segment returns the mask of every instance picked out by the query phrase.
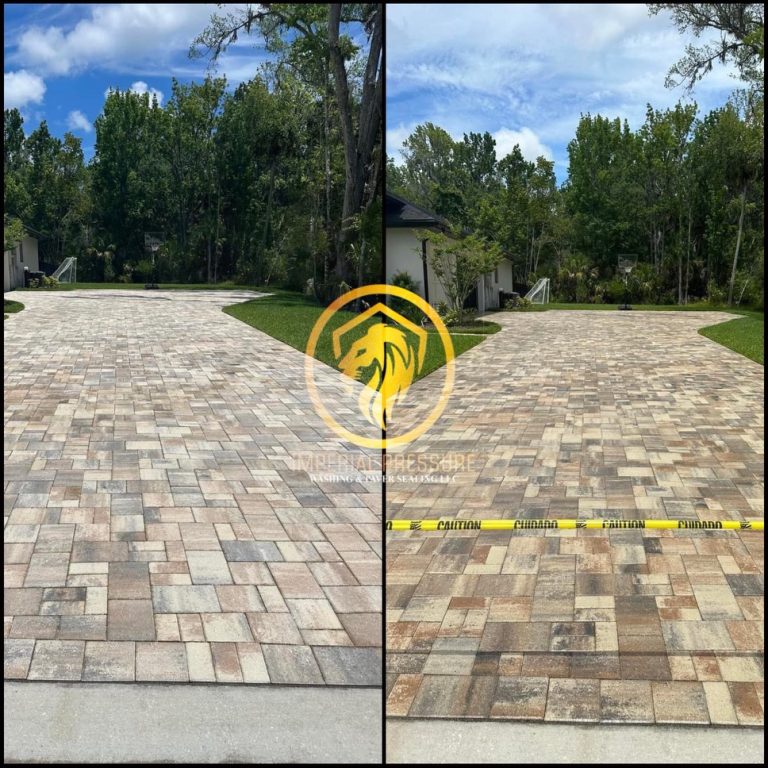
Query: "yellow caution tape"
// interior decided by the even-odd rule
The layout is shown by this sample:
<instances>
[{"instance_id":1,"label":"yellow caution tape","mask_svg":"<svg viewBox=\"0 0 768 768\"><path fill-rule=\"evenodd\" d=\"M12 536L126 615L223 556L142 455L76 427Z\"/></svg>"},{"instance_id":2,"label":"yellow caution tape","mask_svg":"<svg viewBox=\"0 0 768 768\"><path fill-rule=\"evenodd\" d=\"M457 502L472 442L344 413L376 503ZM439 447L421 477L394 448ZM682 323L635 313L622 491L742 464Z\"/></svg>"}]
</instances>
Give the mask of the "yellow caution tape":
<instances>
[{"instance_id":1,"label":"yellow caution tape","mask_svg":"<svg viewBox=\"0 0 768 768\"><path fill-rule=\"evenodd\" d=\"M444 519L402 520L386 520L386 530L395 531L438 531L461 530L511 531L541 529L558 529L562 530L583 529L641 529L738 530L764 531L764 520L746 521L723 520L725 521L669 519L628 520L618 519L590 519L586 520L568 519L512 519L478 520Z\"/></svg>"}]
</instances>

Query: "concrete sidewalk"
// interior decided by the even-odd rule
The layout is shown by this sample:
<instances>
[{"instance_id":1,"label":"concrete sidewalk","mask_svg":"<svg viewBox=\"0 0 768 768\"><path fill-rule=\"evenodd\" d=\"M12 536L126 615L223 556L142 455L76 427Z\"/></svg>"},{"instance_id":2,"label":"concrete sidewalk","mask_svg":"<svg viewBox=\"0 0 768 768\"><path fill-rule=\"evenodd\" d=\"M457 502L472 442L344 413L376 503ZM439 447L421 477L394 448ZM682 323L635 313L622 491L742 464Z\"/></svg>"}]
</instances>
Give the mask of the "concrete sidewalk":
<instances>
[{"instance_id":1,"label":"concrete sidewalk","mask_svg":"<svg viewBox=\"0 0 768 768\"><path fill-rule=\"evenodd\" d=\"M638 764L670 763L679 764L716 763L739 764L760 763L764 749L764 733L762 729L663 726L585 725L442 720L389 720L387 724L387 763L500 763Z\"/></svg>"},{"instance_id":2,"label":"concrete sidewalk","mask_svg":"<svg viewBox=\"0 0 768 768\"><path fill-rule=\"evenodd\" d=\"M4 762L75 762L92 763L141 762L202 763L380 763L382 758L382 710L380 689L304 687L204 685L29 683L4 684Z\"/></svg>"}]
</instances>

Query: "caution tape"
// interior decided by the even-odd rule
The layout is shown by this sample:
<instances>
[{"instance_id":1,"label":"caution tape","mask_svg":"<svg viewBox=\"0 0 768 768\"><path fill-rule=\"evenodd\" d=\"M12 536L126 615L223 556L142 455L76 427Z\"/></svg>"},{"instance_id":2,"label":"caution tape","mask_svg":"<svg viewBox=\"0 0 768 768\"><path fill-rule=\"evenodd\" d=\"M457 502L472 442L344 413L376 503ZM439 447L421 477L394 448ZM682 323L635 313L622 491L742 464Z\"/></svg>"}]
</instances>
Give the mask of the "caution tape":
<instances>
[{"instance_id":1,"label":"caution tape","mask_svg":"<svg viewBox=\"0 0 768 768\"><path fill-rule=\"evenodd\" d=\"M590 519L586 520L568 519L522 519L468 520L451 519L398 520L386 520L386 531L439 531L462 530L493 531L511 531L545 529L571 530L576 529L640 529L663 530L675 529L692 530L737 530L764 531L764 520L748 521L740 521L726 520L722 521L704 520L662 519L633 520L613 519Z\"/></svg>"}]
</instances>

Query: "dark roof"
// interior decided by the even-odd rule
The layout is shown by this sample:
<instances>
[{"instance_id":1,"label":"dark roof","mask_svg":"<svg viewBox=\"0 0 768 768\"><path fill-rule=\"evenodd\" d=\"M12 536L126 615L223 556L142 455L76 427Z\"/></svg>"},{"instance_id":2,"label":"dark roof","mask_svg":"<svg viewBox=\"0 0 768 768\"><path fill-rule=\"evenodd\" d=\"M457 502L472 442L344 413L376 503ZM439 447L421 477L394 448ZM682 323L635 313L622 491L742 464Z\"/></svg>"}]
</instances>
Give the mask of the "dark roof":
<instances>
[{"instance_id":1,"label":"dark roof","mask_svg":"<svg viewBox=\"0 0 768 768\"><path fill-rule=\"evenodd\" d=\"M27 225L22 222L22 226L26 232L34 237L38 240L44 240L48 239L48 236L41 232ZM9 215L9 220L18 220L18 217L13 215Z\"/></svg>"},{"instance_id":2,"label":"dark roof","mask_svg":"<svg viewBox=\"0 0 768 768\"><path fill-rule=\"evenodd\" d=\"M385 219L387 228L426 228L439 229L443 231L448 231L450 227L447 221L443 218L390 192L385 193Z\"/></svg>"},{"instance_id":3,"label":"dark roof","mask_svg":"<svg viewBox=\"0 0 768 768\"><path fill-rule=\"evenodd\" d=\"M45 240L48 236L33 228L27 225L24 225L24 229L32 236L39 240Z\"/></svg>"}]
</instances>

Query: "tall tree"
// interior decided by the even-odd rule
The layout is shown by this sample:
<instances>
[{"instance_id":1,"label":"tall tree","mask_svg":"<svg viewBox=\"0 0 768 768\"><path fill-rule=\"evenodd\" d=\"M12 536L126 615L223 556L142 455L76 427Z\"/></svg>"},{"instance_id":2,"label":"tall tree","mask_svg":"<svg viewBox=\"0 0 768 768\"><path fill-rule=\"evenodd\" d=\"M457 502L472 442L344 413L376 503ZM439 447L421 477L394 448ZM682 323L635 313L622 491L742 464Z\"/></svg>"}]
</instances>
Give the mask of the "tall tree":
<instances>
[{"instance_id":1,"label":"tall tree","mask_svg":"<svg viewBox=\"0 0 768 768\"><path fill-rule=\"evenodd\" d=\"M743 79L762 91L763 87L763 76L761 64L764 57L764 4L724 4L666 3L648 5L651 16L666 11L671 13L673 21L680 33L691 33L697 38L708 32L716 32L719 36L717 40L699 45L688 44L685 55L671 68L666 81L668 88L683 84L688 90L711 71L715 62L734 63Z\"/></svg>"},{"instance_id":2,"label":"tall tree","mask_svg":"<svg viewBox=\"0 0 768 768\"><path fill-rule=\"evenodd\" d=\"M119 273L126 261L144 258L144 234L148 231L167 231L169 219L168 191L171 183L168 171L168 158L164 151L164 140L167 127L167 115L148 94L113 91L107 97L102 114L95 121L96 139L93 166L93 193L99 201L97 209L99 227L108 234L105 239L116 246L116 264Z\"/></svg>"},{"instance_id":3,"label":"tall tree","mask_svg":"<svg viewBox=\"0 0 768 768\"><path fill-rule=\"evenodd\" d=\"M357 227L357 217L367 209L376 197L380 184L383 160L380 149L381 133L383 14L383 4L332 4L325 6L309 4L272 4L250 5L226 15L213 15L210 24L193 44L193 53L209 53L214 61L244 30L247 35L256 27L268 41L280 38L283 42L298 35L309 41L317 56L327 55L334 84L335 105L343 142L345 163L345 180L344 195L336 246L336 274L342 278L350 278L349 248ZM354 72L360 51L343 29L357 24L365 34L367 50L361 62L362 72L358 78Z\"/></svg>"}]
</instances>

